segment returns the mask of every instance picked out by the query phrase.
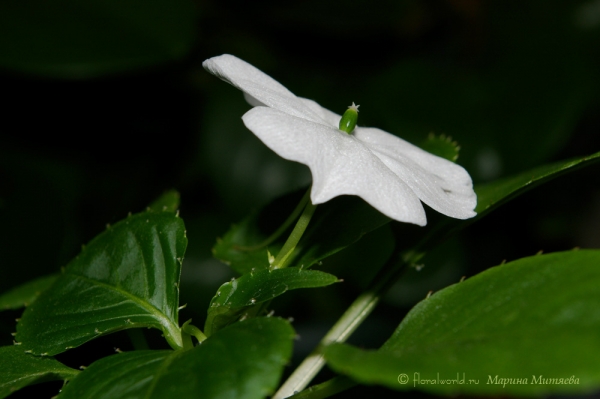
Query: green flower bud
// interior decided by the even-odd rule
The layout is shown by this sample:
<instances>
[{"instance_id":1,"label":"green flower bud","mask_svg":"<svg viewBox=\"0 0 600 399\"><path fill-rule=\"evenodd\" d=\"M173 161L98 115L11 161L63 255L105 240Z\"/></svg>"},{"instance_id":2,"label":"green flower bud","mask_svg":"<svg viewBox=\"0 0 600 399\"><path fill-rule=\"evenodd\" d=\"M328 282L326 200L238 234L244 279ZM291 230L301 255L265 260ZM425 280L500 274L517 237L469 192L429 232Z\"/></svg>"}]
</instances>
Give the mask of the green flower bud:
<instances>
[{"instance_id":1,"label":"green flower bud","mask_svg":"<svg viewBox=\"0 0 600 399\"><path fill-rule=\"evenodd\" d=\"M356 126L358 115L358 109L359 105L355 105L354 102L348 108L343 115L339 123L339 129L349 134L353 131Z\"/></svg>"}]
</instances>

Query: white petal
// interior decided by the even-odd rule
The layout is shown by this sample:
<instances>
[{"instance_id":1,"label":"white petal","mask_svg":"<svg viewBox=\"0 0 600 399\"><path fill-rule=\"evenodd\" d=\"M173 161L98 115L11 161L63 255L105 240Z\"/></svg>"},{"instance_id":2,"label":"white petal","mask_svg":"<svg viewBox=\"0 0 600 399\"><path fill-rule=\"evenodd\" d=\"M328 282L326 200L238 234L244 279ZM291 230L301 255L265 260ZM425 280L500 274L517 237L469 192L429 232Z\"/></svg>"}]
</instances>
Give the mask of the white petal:
<instances>
[{"instance_id":1,"label":"white petal","mask_svg":"<svg viewBox=\"0 0 600 399\"><path fill-rule=\"evenodd\" d=\"M477 201L470 176L462 167L452 162L429 153L391 134L375 128L356 128L354 132L355 137L362 142L389 168L402 180L407 183L420 199L435 210L448 216L460 219L470 218L476 215L474 211Z\"/></svg>"},{"instance_id":2,"label":"white petal","mask_svg":"<svg viewBox=\"0 0 600 399\"><path fill-rule=\"evenodd\" d=\"M257 106L267 106L261 102L247 93L245 92L243 92L244 98L248 103L254 107Z\"/></svg>"},{"instance_id":3,"label":"white petal","mask_svg":"<svg viewBox=\"0 0 600 399\"><path fill-rule=\"evenodd\" d=\"M289 115L277 110L265 107L255 107L243 116L244 123L253 132L270 148L284 158L306 164L310 169L313 176L313 185L310 198L314 204L323 203L334 197L346 194L359 196L381 212L395 220L422 225L426 225L426 217L421 203L411 188L393 172L360 141L336 128Z\"/></svg>"},{"instance_id":4,"label":"white petal","mask_svg":"<svg viewBox=\"0 0 600 399\"><path fill-rule=\"evenodd\" d=\"M341 116L323 107L316 102L312 100L300 97L298 98L309 108L314 112L319 115L324 122L332 127L338 129Z\"/></svg>"},{"instance_id":5,"label":"white petal","mask_svg":"<svg viewBox=\"0 0 600 399\"><path fill-rule=\"evenodd\" d=\"M304 104L304 102L297 97L282 85L272 78L250 64L234 56L227 54L204 60L203 66L207 71L238 88L247 94L246 98L251 105L262 104L295 116L317 122L322 122L320 115L316 113Z\"/></svg>"}]
</instances>

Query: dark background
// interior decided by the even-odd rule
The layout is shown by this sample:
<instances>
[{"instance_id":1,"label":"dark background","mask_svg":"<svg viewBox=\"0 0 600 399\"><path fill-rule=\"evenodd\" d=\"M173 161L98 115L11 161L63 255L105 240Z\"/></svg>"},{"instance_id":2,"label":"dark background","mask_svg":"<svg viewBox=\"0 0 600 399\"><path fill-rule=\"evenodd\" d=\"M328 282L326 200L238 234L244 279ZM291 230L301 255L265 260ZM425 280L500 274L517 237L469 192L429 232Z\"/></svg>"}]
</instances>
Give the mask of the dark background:
<instances>
[{"instance_id":1,"label":"dark background","mask_svg":"<svg viewBox=\"0 0 600 399\"><path fill-rule=\"evenodd\" d=\"M212 259L210 250L216 238L247 213L281 195L307 186L311 177L306 167L280 159L243 127L240 117L249 108L239 92L202 70L203 59L229 52L257 66L300 96L311 98L339 114L353 101L361 105L359 125L376 126L418 144L431 132L452 136L462 147L459 161L479 184L553 161L594 153L600 149L600 46L600 1L476 1L472 0L350 1L132 1L8 1L0 6L0 179L0 292L35 277L55 272L78 253L80 246L131 212L140 211L165 190L175 188L182 194L181 213L187 227L189 244L183 268L181 303L189 303L180 319L204 320L206 306L219 285L234 275L227 267ZM600 247L600 191L597 165L545 185L504 206L426 257L423 272L411 271L350 341L365 347L378 347L390 334L410 307L428 293L503 261L544 252ZM367 248L379 248L382 263L392 244L387 227L364 238L357 246L324 262L322 269L347 280L330 288L289 293L276 305L276 314L292 318L301 339L297 342L298 360L309 351L362 288L361 271L380 265L365 264ZM129 344L125 332L91 342L59 358L75 368ZM0 344L9 346L17 312L0 313ZM146 332L154 348L163 347L158 333ZM396 397L400 394L379 388L370 395ZM359 388L340 395L361 397L366 391ZM48 387L48 398L61 386Z\"/></svg>"}]
</instances>

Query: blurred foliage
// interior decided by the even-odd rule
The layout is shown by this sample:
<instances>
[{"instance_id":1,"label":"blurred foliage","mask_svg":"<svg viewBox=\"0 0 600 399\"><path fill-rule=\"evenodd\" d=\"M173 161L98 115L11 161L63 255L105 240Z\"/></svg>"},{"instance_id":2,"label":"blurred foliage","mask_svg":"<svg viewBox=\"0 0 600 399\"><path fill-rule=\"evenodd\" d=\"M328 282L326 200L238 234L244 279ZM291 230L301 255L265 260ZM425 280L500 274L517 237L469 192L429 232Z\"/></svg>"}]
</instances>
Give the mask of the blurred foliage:
<instances>
[{"instance_id":1,"label":"blurred foliage","mask_svg":"<svg viewBox=\"0 0 600 399\"><path fill-rule=\"evenodd\" d=\"M235 54L268 73L298 95L307 97L340 114L351 100L361 105L361 124L379 127L418 144L431 133L449 135L462 147L458 162L467 168L477 182L484 182L549 162L597 152L600 147L600 47L600 9L599 0L568 0L519 2L452 0L296 2L214 0L142 2L93 1L82 4L68 0L51 2L10 0L0 4L0 84L6 101L0 117L0 293L33 277L54 273L80 251L80 245L129 213L139 211L166 190L175 188L181 192L181 213L188 231L189 245L182 271L181 297L190 306L182 311L182 319L204 320L206 309L217 288L233 273L210 256L215 240L248 213L276 197L307 186L311 179L307 168L279 158L243 127L240 117L249 108L239 92L204 72L200 64L205 58L224 53ZM389 303L372 315L373 323L391 332L412 300L489 266L537 252L569 249L575 246L599 248L597 233L600 222L600 188L595 183L600 168L596 166L533 191L476 225L452 243L452 252L427 254L424 271L435 279L427 282L411 269L402 290L390 292ZM372 258L357 250L362 257L343 251L325 261L321 269L345 279L347 283L308 293L294 290L276 309L275 313L296 318L294 326L303 337L296 347L309 351L318 335L332 323L331 316L348 305L365 282L361 275L365 261L372 260L369 270L376 270L386 259ZM11 344L15 313L5 312L0 322L0 344ZM373 333L367 326L358 329L353 342L377 345ZM109 342L101 340L86 350L104 352ZM388 230L376 234L386 248L390 246Z\"/></svg>"},{"instance_id":2,"label":"blurred foliage","mask_svg":"<svg viewBox=\"0 0 600 399\"><path fill-rule=\"evenodd\" d=\"M108 0L89 0L85 2L70 0L55 0L50 2L41 0L16 1L9 0L0 3L0 66L23 73L28 73L58 78L86 78L138 69L171 61L183 57L189 50L195 37L193 4L188 0L163 0L148 2L137 0L122 1Z\"/></svg>"}]
</instances>

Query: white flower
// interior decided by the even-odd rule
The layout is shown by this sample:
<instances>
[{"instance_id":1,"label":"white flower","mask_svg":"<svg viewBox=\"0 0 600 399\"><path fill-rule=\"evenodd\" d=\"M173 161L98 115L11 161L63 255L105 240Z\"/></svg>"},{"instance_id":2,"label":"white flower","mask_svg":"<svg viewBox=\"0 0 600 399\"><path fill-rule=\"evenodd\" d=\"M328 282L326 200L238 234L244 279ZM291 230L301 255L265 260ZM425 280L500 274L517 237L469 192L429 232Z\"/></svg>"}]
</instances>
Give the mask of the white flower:
<instances>
[{"instance_id":1,"label":"white flower","mask_svg":"<svg viewBox=\"0 0 600 399\"><path fill-rule=\"evenodd\" d=\"M356 127L350 135L338 129L341 116L322 107L313 101L296 96L279 83L253 66L234 56L227 54L205 60L203 65L206 70L243 91L248 102L255 107L242 116L244 124L270 148L283 158L305 164L310 168L313 179L311 198L313 204L323 203L339 195L358 195L375 208L392 219L422 225L426 225L426 216L420 200L442 214L459 219L465 219L475 216L476 197L469 174L459 165L431 154L391 134L375 128Z\"/></svg>"}]
</instances>

